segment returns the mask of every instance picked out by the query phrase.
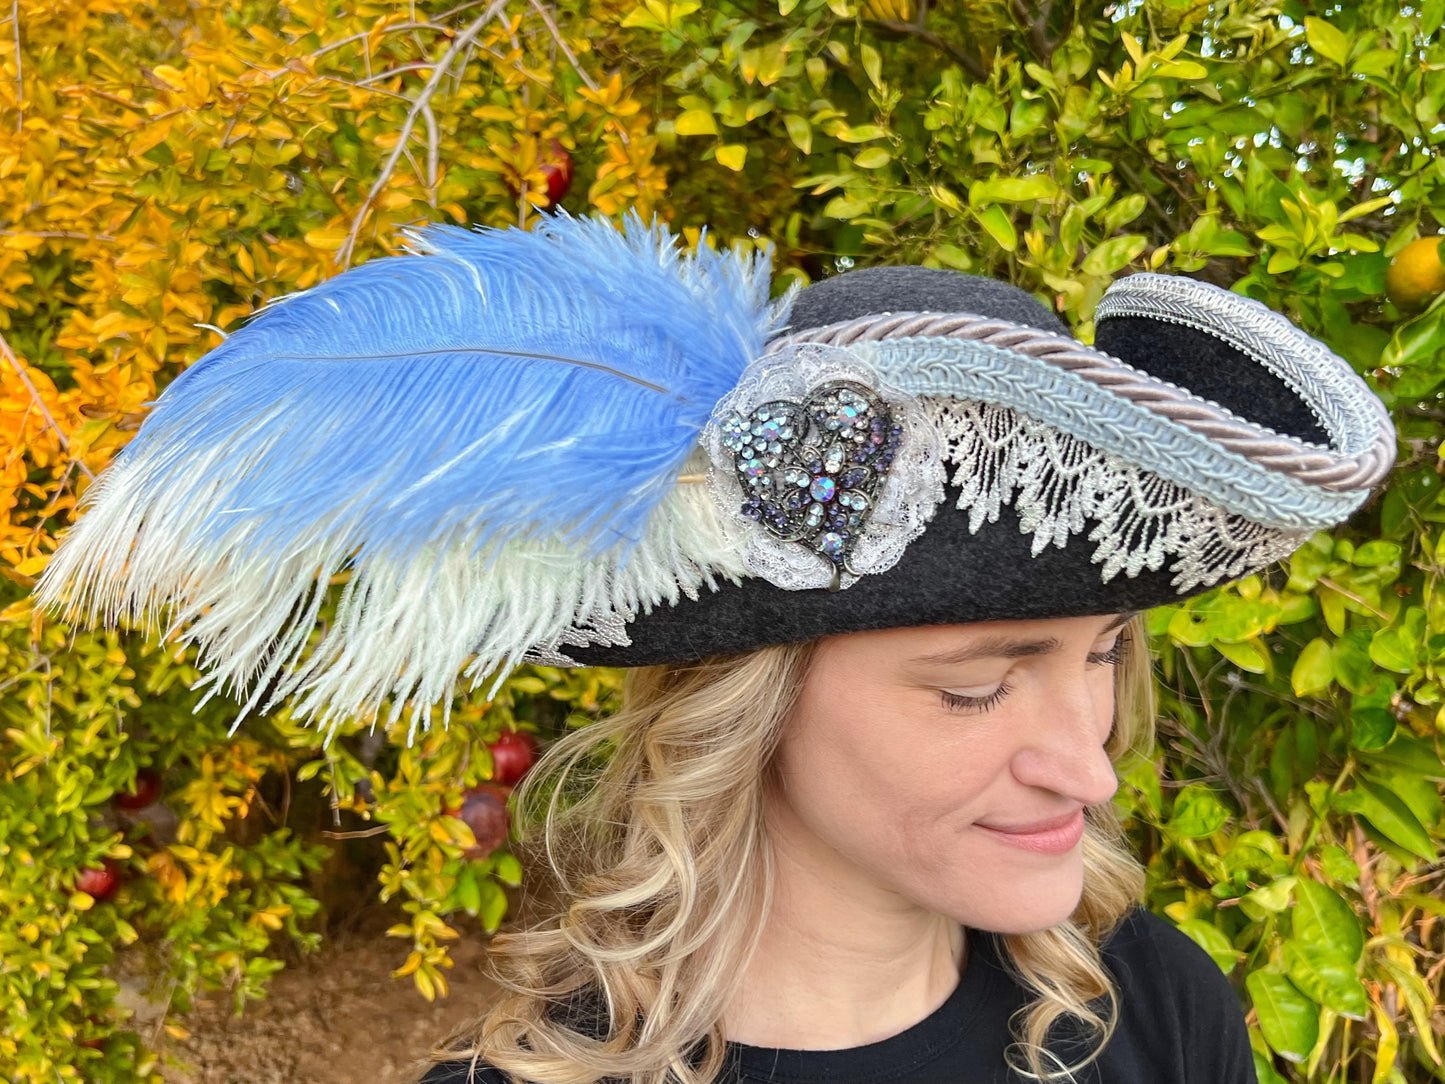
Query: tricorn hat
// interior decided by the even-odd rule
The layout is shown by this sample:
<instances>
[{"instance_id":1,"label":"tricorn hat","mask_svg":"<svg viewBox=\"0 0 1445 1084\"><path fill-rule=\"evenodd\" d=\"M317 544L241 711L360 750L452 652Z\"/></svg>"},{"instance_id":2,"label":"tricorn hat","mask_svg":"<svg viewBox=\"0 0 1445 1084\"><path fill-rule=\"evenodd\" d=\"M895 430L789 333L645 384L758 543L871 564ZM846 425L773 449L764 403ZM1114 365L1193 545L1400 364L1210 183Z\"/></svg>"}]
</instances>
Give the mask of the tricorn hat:
<instances>
[{"instance_id":1,"label":"tricorn hat","mask_svg":"<svg viewBox=\"0 0 1445 1084\"><path fill-rule=\"evenodd\" d=\"M212 682L261 709L293 696L298 711L331 727L346 717L449 703L459 679L471 685L523 663L627 666L686 661L863 629L1127 611L1172 602L1265 567L1356 509L1395 462L1395 432L1380 402L1343 360L1261 303L1189 278L1137 273L1111 285L1095 312L1095 344L1086 346L1030 294L1004 283L931 268L889 267L849 271L771 302L766 258L680 248L664 227L557 216L530 232L429 227L412 235L412 254L376 260L272 305L171 383L132 442L87 495L87 510L52 559L38 593L71 617L156 624L197 645ZM336 610L317 631L328 597Z\"/></svg>"}]
</instances>

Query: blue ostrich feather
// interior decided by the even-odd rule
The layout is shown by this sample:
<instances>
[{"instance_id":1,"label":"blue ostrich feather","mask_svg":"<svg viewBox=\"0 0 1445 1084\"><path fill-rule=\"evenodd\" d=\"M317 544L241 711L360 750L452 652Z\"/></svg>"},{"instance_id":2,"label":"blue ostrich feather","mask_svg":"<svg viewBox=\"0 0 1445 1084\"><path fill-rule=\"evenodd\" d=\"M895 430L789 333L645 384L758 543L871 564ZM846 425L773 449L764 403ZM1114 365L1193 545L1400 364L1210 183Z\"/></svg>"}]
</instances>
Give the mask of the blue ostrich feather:
<instances>
[{"instance_id":1,"label":"blue ostrich feather","mask_svg":"<svg viewBox=\"0 0 1445 1084\"><path fill-rule=\"evenodd\" d=\"M299 540L342 535L358 561L369 552L419 553L438 540L561 537L594 553L627 548L642 537L648 516L671 487L712 410L781 322L782 308L768 303L769 261L708 249L686 255L666 229L630 217L622 231L603 220L557 216L532 231L428 226L409 236L414 253L374 260L271 305L169 385L119 463L144 474L143 487L156 511L187 509L195 546L242 545L249 554L287 551ZM248 523L242 542L234 534L238 518Z\"/></svg>"}]
</instances>

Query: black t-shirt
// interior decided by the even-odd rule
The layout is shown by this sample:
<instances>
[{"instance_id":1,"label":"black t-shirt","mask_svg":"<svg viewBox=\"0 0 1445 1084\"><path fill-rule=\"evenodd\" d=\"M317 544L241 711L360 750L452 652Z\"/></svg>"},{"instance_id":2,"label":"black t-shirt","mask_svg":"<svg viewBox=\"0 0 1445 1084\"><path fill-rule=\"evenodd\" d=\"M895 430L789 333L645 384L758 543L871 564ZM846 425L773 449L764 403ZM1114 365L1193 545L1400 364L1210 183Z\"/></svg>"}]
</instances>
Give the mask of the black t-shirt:
<instances>
[{"instance_id":1,"label":"black t-shirt","mask_svg":"<svg viewBox=\"0 0 1445 1084\"><path fill-rule=\"evenodd\" d=\"M1099 1058L1073 1076L1076 1084L1257 1084L1245 1023L1233 988L1208 955L1166 921L1139 909L1125 920L1104 946L1104 959L1120 990L1118 1026ZM732 1044L728 1070L718 1084L1019 1084L1026 1079L1011 1072L1005 1059L1011 1016L1029 1000L1029 995L1000 963L999 949L992 936L969 934L969 954L958 987L942 1006L919 1023L883 1041L851 1049L820 1051L772 1049ZM484 1065L473 1077L468 1062L435 1066L420 1084L507 1084L506 1075ZM1067 1058L1078 1049L1062 1034L1054 1052Z\"/></svg>"}]
</instances>

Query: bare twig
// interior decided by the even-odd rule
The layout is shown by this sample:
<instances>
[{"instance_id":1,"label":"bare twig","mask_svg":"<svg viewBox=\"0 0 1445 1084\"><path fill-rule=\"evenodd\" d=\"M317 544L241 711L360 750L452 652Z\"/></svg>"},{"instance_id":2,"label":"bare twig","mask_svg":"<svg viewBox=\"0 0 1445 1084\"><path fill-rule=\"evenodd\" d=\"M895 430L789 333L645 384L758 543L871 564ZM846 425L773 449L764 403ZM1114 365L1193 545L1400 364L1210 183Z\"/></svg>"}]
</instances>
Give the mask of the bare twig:
<instances>
[{"instance_id":1,"label":"bare twig","mask_svg":"<svg viewBox=\"0 0 1445 1084\"><path fill-rule=\"evenodd\" d=\"M70 455L70 444L68 438L46 406L42 397L3 335L0 333L0 350L31 397L36 407L54 433L63 450ZM77 466L89 479L94 480L94 474L85 464L76 459Z\"/></svg>"},{"instance_id":2,"label":"bare twig","mask_svg":"<svg viewBox=\"0 0 1445 1084\"><path fill-rule=\"evenodd\" d=\"M337 263L342 268L348 266L361 228L375 200L389 181L406 146L418 118L427 107L454 60L506 6L507 0L492 0L482 15L461 32L437 63L433 72L413 103L403 124L396 144L354 218L346 240L338 252Z\"/></svg>"},{"instance_id":3,"label":"bare twig","mask_svg":"<svg viewBox=\"0 0 1445 1084\"><path fill-rule=\"evenodd\" d=\"M429 104L421 111L428 132L426 184L429 204L434 210L437 206L437 191L440 153L438 129L434 114Z\"/></svg>"},{"instance_id":4,"label":"bare twig","mask_svg":"<svg viewBox=\"0 0 1445 1084\"><path fill-rule=\"evenodd\" d=\"M1388 622L1392 619L1389 614L1378 608L1356 593L1351 591L1327 577L1321 576L1316 582L1336 592L1366 609L1374 615Z\"/></svg>"},{"instance_id":5,"label":"bare twig","mask_svg":"<svg viewBox=\"0 0 1445 1084\"><path fill-rule=\"evenodd\" d=\"M24 92L18 0L12 0L12 6L11 19L13 27L16 71L17 93L17 133L23 132L23 100Z\"/></svg>"},{"instance_id":6,"label":"bare twig","mask_svg":"<svg viewBox=\"0 0 1445 1084\"><path fill-rule=\"evenodd\" d=\"M349 36L327 44L306 55L306 59L313 59L346 46L370 37L372 30ZM440 22L419 21L394 24L385 28L384 33L392 33L415 29L431 29L444 31L448 28ZM281 74L282 69L270 74L277 75Z\"/></svg>"},{"instance_id":7,"label":"bare twig","mask_svg":"<svg viewBox=\"0 0 1445 1084\"><path fill-rule=\"evenodd\" d=\"M571 65L588 89L595 92L599 89L598 85L586 71L582 68L573 52L563 39L556 23L540 0L530 0L531 5L545 24L554 41L566 57Z\"/></svg>"},{"instance_id":8,"label":"bare twig","mask_svg":"<svg viewBox=\"0 0 1445 1084\"><path fill-rule=\"evenodd\" d=\"M430 70L434 68L434 64L427 62L420 62L389 69L366 76L352 84L358 87L368 87L373 83L406 73L421 70Z\"/></svg>"},{"instance_id":9,"label":"bare twig","mask_svg":"<svg viewBox=\"0 0 1445 1084\"><path fill-rule=\"evenodd\" d=\"M1057 40L1050 40L1047 34L1047 27L1053 5L1052 0L1043 0L1036 15L1031 17L1023 0L1012 0L1011 8L1015 16L1027 31L1030 45L1035 54L1044 64L1048 64L1057 45Z\"/></svg>"},{"instance_id":10,"label":"bare twig","mask_svg":"<svg viewBox=\"0 0 1445 1084\"><path fill-rule=\"evenodd\" d=\"M351 831L336 831L324 830L320 833L324 838L335 839L345 839L368 838L383 834L390 830L390 824L379 824L367 829Z\"/></svg>"},{"instance_id":11,"label":"bare twig","mask_svg":"<svg viewBox=\"0 0 1445 1084\"><path fill-rule=\"evenodd\" d=\"M36 231L0 229L0 236L10 236L55 239L77 239L112 242L117 239L113 236L105 234L92 234L74 231Z\"/></svg>"},{"instance_id":12,"label":"bare twig","mask_svg":"<svg viewBox=\"0 0 1445 1084\"><path fill-rule=\"evenodd\" d=\"M895 20L880 19L872 21L875 25L901 35L914 37L945 53L953 59L976 81L986 82L989 76L988 72L980 62L962 49L933 32L928 30L920 23Z\"/></svg>"}]
</instances>

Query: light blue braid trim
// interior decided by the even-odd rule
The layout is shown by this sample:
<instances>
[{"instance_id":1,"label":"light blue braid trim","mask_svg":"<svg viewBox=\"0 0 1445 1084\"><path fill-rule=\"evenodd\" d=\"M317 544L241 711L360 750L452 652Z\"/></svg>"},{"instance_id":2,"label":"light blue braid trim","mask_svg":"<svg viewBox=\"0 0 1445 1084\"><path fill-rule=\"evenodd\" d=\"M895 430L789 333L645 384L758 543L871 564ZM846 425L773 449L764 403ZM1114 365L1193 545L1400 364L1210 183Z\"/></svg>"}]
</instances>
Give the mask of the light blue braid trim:
<instances>
[{"instance_id":1,"label":"light blue braid trim","mask_svg":"<svg viewBox=\"0 0 1445 1084\"><path fill-rule=\"evenodd\" d=\"M982 342L930 337L911 337L852 344L849 348L874 367L883 381L900 391L914 395L977 400L1009 407L1172 482L1228 511L1265 525L1294 531L1329 528L1347 518L1369 496L1367 491L1331 492L1268 469L1222 447L1178 423L1149 412L1072 373L1005 348Z\"/></svg>"}]
</instances>

